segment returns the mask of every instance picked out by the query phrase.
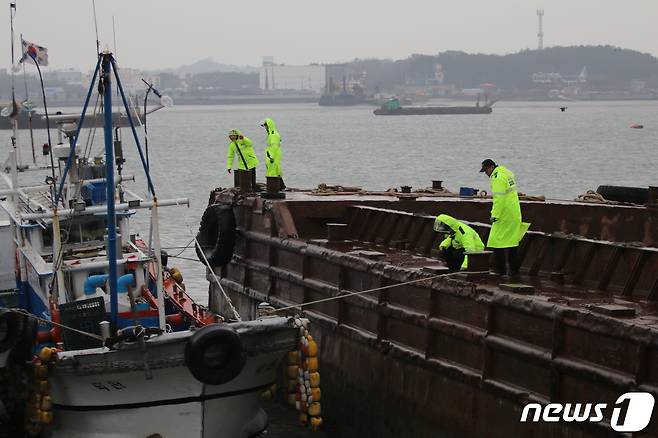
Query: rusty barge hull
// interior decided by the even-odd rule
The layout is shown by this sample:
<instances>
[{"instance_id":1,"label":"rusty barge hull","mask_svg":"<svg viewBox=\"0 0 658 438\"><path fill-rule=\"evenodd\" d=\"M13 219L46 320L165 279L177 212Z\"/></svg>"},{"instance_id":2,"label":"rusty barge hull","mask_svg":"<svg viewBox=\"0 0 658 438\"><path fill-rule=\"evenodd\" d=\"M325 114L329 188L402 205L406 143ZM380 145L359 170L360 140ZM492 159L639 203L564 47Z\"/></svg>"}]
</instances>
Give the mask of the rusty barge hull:
<instances>
[{"instance_id":1,"label":"rusty barge hull","mask_svg":"<svg viewBox=\"0 0 658 438\"><path fill-rule=\"evenodd\" d=\"M654 302L658 297L658 256L655 208L536 202L523 204L524 217L536 223L520 247L524 288L506 288L496 276L473 274L435 279L304 307L318 341L323 375L323 414L336 436L419 437L449 436L494 437L616 436L606 421L599 423L519 423L521 412L527 402L588 402L614 404L618 396L629 391L646 391L658 396L658 314ZM243 315L253 316L260 301L283 307L428 277L446 271L432 256L439 239L432 229L433 216L444 211L468 221L485 239L489 226L479 221L490 211L488 201L432 198L411 201L385 197L316 197L295 193L285 201L266 201L256 198L243 198L235 207L239 227L237 248L233 261L220 271L222 284ZM642 435L658 437L658 423L654 419ZM211 281L211 298L220 296ZM234 202L225 194L218 201Z\"/></svg>"}]
</instances>

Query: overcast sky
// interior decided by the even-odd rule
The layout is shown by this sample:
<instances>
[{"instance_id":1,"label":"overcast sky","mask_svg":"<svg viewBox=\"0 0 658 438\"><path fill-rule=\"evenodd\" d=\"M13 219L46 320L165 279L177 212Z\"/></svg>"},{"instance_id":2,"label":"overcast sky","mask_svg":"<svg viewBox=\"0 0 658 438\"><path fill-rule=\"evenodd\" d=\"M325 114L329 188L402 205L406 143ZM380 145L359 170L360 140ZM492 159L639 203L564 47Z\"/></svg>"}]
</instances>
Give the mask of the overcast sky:
<instances>
[{"instance_id":1,"label":"overcast sky","mask_svg":"<svg viewBox=\"0 0 658 438\"><path fill-rule=\"evenodd\" d=\"M114 49L112 19L116 22L117 57L122 66L149 69L176 67L205 58L236 65L260 65L262 55L273 55L277 63L295 64L348 61L356 57L404 58L413 53L435 54L447 50L503 54L537 46L537 8L544 8L544 45L610 44L658 55L658 0L324 0L95 0L101 46ZM16 35L23 33L25 39L49 48L51 68L73 67L85 70L91 69L95 62L95 40L92 0L15 0L17 4ZM9 1L5 1L0 20L5 26L5 42L0 47L0 66L9 66Z\"/></svg>"}]
</instances>

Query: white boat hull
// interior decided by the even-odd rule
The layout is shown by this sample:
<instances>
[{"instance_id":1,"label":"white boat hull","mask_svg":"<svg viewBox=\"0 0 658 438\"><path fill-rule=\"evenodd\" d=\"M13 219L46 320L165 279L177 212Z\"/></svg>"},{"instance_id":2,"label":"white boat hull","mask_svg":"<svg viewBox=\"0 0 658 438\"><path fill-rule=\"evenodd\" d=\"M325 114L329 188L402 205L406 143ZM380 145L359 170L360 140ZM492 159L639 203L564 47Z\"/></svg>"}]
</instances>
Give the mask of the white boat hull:
<instances>
[{"instance_id":1,"label":"white boat hull","mask_svg":"<svg viewBox=\"0 0 658 438\"><path fill-rule=\"evenodd\" d=\"M296 345L296 329L280 323L284 318L236 323L246 356L246 362L240 373L227 383L219 385L204 384L194 377L184 362L185 345L193 332L168 333L146 344L151 378L147 378L142 351L136 346L127 350L113 351L98 349L64 353L49 380L54 404L54 438L96 437L103 438L145 438L157 434L164 438L244 438L254 436L267 427L267 418L260 408L260 393L275 381L281 358ZM278 327L273 321L279 320Z\"/></svg>"}]
</instances>

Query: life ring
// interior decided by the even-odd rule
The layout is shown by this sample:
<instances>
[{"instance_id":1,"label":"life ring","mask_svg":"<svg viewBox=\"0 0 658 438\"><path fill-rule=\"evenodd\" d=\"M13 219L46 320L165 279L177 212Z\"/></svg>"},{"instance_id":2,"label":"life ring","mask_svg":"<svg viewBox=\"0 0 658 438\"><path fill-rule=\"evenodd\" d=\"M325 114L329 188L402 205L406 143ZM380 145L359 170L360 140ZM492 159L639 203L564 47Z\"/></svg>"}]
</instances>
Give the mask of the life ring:
<instances>
[{"instance_id":1,"label":"life ring","mask_svg":"<svg viewBox=\"0 0 658 438\"><path fill-rule=\"evenodd\" d=\"M230 262L234 251L236 236L236 222L232 207L220 204L216 204L208 207L204 212L196 238L199 244L196 248L198 259L205 264L204 255L211 267L216 267L223 266Z\"/></svg>"},{"instance_id":2,"label":"life ring","mask_svg":"<svg viewBox=\"0 0 658 438\"><path fill-rule=\"evenodd\" d=\"M32 360L34 353L34 348L38 333L38 323L36 319L26 316L22 316L24 320L22 330L17 343L10 354L10 360L14 363L20 365Z\"/></svg>"},{"instance_id":3,"label":"life ring","mask_svg":"<svg viewBox=\"0 0 658 438\"><path fill-rule=\"evenodd\" d=\"M20 315L8 309L2 308L0 311L0 353L6 352L14 347L19 341L23 328L23 320Z\"/></svg>"},{"instance_id":4,"label":"life ring","mask_svg":"<svg viewBox=\"0 0 658 438\"><path fill-rule=\"evenodd\" d=\"M195 332L193 336L188 340L185 350L185 363L192 374L196 379L205 384L216 385L227 383L236 377L242 370L246 361L241 342L239 336L235 330L225 325L219 324L212 324L203 327Z\"/></svg>"}]
</instances>

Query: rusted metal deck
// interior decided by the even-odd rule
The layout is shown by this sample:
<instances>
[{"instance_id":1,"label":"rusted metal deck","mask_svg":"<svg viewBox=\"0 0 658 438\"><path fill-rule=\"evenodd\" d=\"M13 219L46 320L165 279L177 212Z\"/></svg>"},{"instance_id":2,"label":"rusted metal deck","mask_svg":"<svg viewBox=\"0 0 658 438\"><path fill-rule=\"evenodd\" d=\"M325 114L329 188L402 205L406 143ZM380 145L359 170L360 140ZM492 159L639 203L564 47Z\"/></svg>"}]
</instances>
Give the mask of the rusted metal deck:
<instances>
[{"instance_id":1,"label":"rusted metal deck","mask_svg":"<svg viewBox=\"0 0 658 438\"><path fill-rule=\"evenodd\" d=\"M519 423L522 408L527 402L587 402L612 404L627 391L646 391L658 396L658 252L658 214L654 208L550 202L524 202L524 219L534 223L520 248L522 260L522 288L496 276L467 273L321 303L304 308L318 338L323 376L323 415L334 436L422 437L447 436L615 436L608 423ZM312 196L296 193L285 201L266 201L250 197L239 200L235 207L239 225L238 243L233 261L221 270L222 282L242 314L254 316L257 303L267 300L278 308L433 276L446 270L433 256L439 237L431 228L435 214L448 213L473 225L486 242L490 201L435 198L407 200L389 196ZM653 421L642 435L658 437L658 423ZM234 202L226 194L217 201ZM211 297L218 295L211 283Z\"/></svg>"}]
</instances>

